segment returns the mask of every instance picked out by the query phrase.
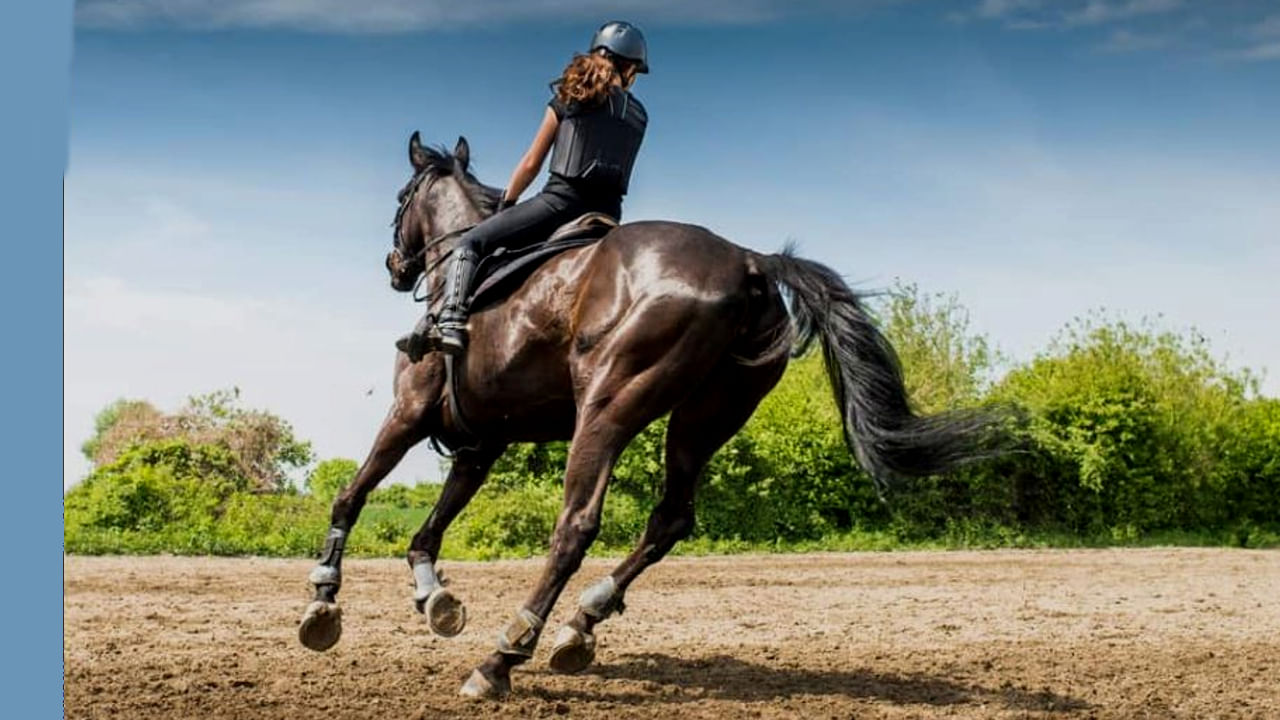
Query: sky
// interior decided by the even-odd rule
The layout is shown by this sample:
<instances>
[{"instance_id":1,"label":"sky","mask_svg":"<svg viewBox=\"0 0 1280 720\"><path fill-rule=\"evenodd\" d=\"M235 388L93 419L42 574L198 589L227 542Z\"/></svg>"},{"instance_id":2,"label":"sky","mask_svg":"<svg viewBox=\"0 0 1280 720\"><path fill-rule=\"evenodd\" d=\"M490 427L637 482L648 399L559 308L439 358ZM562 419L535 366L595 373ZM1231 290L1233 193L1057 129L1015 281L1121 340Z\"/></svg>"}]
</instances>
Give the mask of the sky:
<instances>
[{"instance_id":1,"label":"sky","mask_svg":"<svg viewBox=\"0 0 1280 720\"><path fill-rule=\"evenodd\" d=\"M172 411L191 395L238 386L244 405L278 413L323 457L363 458L389 405L394 339L412 326L422 308L390 289L384 265L398 190L411 175L405 147L412 131L449 148L465 134L479 178L500 186L534 134L554 77L603 20L627 18L645 30L652 69L634 88L650 112L650 125L624 207L624 219L669 219L698 223L746 247L769 253L790 240L864 290L883 290L899 280L958 298L973 324L1015 362L1034 358L1071 319L1098 310L1180 331L1195 328L1232 367L1266 371L1264 393L1280 396L1280 287L1280 3L1274 1L1106 0L745 0L741 1L443 0L79 0L75 18L69 162L65 183L65 487L90 470L78 447L92 432L94 413L118 397L141 398ZM424 445L406 457L391 482L438 479L440 463Z\"/></svg>"}]
</instances>

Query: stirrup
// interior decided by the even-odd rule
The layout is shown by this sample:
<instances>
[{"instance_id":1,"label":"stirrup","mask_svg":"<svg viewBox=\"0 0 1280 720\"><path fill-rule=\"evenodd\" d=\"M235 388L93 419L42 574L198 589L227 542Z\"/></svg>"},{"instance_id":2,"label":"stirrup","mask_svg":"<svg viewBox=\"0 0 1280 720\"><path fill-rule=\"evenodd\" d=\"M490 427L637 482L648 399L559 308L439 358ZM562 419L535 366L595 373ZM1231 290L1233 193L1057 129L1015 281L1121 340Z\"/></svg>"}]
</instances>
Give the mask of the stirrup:
<instances>
[{"instance_id":1,"label":"stirrup","mask_svg":"<svg viewBox=\"0 0 1280 720\"><path fill-rule=\"evenodd\" d=\"M460 326L441 326L440 333L438 341L440 350L448 354L458 356L464 353L468 343L468 334L465 325Z\"/></svg>"},{"instance_id":2,"label":"stirrup","mask_svg":"<svg viewBox=\"0 0 1280 720\"><path fill-rule=\"evenodd\" d=\"M415 363L420 361L427 354L435 350L442 349L441 337L427 319L423 317L413 331L399 338L395 343L397 349L409 356L410 361Z\"/></svg>"}]
</instances>

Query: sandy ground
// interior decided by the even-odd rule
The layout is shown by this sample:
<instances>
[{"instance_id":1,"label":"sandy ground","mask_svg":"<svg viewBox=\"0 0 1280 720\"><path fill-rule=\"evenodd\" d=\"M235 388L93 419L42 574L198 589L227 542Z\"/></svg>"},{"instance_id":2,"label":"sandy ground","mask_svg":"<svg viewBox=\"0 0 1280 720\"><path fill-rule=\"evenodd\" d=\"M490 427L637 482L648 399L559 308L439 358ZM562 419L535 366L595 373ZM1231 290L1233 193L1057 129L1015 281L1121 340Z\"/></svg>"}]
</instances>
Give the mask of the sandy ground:
<instances>
[{"instance_id":1,"label":"sandy ground","mask_svg":"<svg viewBox=\"0 0 1280 720\"><path fill-rule=\"evenodd\" d=\"M503 703L464 701L454 695L467 673L483 657L530 587L542 561L443 564L452 587L469 604L470 624L459 637L435 638L412 608L409 570L400 560L348 561L345 565L344 638L326 654L307 651L296 640L296 625L309 597L306 560L67 557L65 569L65 698L68 718L430 718L434 717L763 718L937 717L1280 718L1280 551L1160 549L790 555L668 559L641 578L629 594L627 612L600 626L598 662L582 676L558 676L545 667L551 635L572 609L577 593L612 567L612 561L589 561L561 601L537 656L514 673L515 694Z\"/></svg>"}]
</instances>

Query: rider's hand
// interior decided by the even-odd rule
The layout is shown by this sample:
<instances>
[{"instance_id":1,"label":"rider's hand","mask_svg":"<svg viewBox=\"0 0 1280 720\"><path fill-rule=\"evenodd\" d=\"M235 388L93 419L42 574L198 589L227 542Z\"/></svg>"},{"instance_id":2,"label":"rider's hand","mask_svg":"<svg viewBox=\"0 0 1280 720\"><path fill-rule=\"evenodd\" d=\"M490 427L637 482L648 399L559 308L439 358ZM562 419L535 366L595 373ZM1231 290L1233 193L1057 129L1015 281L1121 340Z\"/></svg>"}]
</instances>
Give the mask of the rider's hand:
<instances>
[{"instance_id":1,"label":"rider's hand","mask_svg":"<svg viewBox=\"0 0 1280 720\"><path fill-rule=\"evenodd\" d=\"M504 192L497 205L497 211L501 211L516 204L517 199L509 199Z\"/></svg>"}]
</instances>

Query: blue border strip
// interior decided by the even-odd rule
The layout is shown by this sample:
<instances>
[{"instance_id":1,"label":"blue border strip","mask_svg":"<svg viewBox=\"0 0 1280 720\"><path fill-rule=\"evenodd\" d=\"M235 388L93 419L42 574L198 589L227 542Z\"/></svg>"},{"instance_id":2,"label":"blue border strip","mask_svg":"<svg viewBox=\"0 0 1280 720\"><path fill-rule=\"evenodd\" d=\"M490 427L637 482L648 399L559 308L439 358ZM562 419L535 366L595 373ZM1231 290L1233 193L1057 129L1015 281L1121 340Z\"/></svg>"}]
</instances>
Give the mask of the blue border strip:
<instances>
[{"instance_id":1,"label":"blue border strip","mask_svg":"<svg viewBox=\"0 0 1280 720\"><path fill-rule=\"evenodd\" d=\"M15 718L62 717L62 577L63 559L62 484L63 176L67 166L68 106L72 44L72 0L33 0L0 4L0 79L4 109L0 114L0 161L0 212L5 250L0 295L4 343L3 373L6 399L0 426L5 451L4 504L6 512L3 604L10 655L0 676L0 696L5 697L3 715Z\"/></svg>"}]
</instances>

